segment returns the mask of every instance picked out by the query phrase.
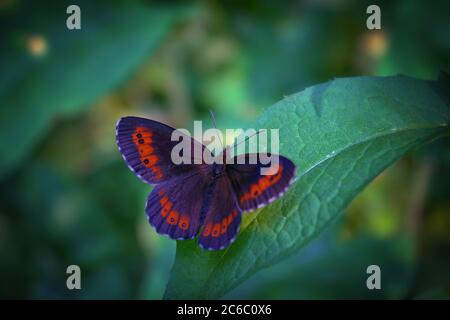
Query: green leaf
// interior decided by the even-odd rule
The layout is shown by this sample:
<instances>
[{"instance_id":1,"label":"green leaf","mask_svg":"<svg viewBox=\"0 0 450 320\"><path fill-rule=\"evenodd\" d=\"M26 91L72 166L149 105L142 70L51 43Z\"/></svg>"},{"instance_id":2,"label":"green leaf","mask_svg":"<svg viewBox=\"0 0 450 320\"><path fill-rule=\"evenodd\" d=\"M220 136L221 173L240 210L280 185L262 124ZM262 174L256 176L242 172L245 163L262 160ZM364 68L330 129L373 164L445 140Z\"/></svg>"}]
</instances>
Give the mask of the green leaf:
<instances>
[{"instance_id":1,"label":"green leaf","mask_svg":"<svg viewBox=\"0 0 450 320\"><path fill-rule=\"evenodd\" d=\"M87 108L94 101L119 84L150 54L171 26L175 18L180 16L181 8L167 8L135 2L126 3L81 1L77 2L81 9L81 30L68 30L66 26L66 8L71 2L43 2L15 7L12 12L0 12L0 17L4 16L0 23L0 36L4 45L0 55L0 176L19 165L20 161L31 152L34 146L47 131L51 123L56 117L71 115Z\"/></svg>"},{"instance_id":2,"label":"green leaf","mask_svg":"<svg viewBox=\"0 0 450 320\"><path fill-rule=\"evenodd\" d=\"M434 139L449 134L450 109L436 92L434 83L401 76L389 77L363 77L338 79L314 86L284 99L266 110L256 123L258 128L280 128L280 152L294 161L298 167L298 179L281 199L255 213L245 215L242 227L235 243L223 251L209 252L201 250L194 241L178 241L175 262L165 296L169 299L196 298L219 298L259 270L272 265L296 252L341 214L355 196L377 175L389 165L410 150Z\"/></svg>"}]
</instances>

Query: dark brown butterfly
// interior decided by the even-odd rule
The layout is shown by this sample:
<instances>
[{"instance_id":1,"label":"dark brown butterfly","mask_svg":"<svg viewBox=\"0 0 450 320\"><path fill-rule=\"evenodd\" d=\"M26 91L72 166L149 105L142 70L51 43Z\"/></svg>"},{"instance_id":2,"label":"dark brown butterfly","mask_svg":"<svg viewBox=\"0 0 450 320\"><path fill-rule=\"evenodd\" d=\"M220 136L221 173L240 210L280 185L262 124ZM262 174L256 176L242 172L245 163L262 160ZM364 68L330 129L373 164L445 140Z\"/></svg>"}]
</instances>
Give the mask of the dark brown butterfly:
<instances>
[{"instance_id":1,"label":"dark brown butterfly","mask_svg":"<svg viewBox=\"0 0 450 320\"><path fill-rule=\"evenodd\" d=\"M242 211L251 211L268 204L282 195L293 180L296 168L292 161L279 155L278 171L270 175L262 175L260 169L265 166L259 160L259 154L254 154L258 160L256 164L249 164L250 153L236 156L231 163L195 164L194 158L189 164L174 164L171 158L171 151L178 141L171 141L172 132L176 129L159 122L137 117L124 117L117 122L116 137L118 147L129 168L143 181L155 186L148 198L145 210L147 214L149 222L159 234L166 235L173 239L180 240L191 239L198 236L198 244L205 250L220 250L230 245L237 236L241 223ZM190 138L192 147L200 147L202 151L208 150L202 143ZM225 155L225 150L221 153Z\"/></svg>"}]
</instances>

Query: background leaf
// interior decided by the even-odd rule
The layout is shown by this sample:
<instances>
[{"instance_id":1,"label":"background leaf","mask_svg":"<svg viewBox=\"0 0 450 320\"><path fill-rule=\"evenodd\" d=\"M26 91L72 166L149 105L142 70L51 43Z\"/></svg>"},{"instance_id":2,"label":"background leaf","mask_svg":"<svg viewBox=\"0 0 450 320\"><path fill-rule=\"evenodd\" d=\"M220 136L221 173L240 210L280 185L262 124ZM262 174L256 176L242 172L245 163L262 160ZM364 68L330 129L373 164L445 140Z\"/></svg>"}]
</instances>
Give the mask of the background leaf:
<instances>
[{"instance_id":1,"label":"background leaf","mask_svg":"<svg viewBox=\"0 0 450 320\"><path fill-rule=\"evenodd\" d=\"M66 9L71 2L59 1L48 3L24 3L12 9L4 8L0 12L0 36L5 47L0 51L0 138L0 177L16 165L28 154L47 131L52 120L59 116L71 115L90 106L91 102L112 89L148 56L150 50L154 49L180 12L177 8L166 9L137 2L121 3L117 1L105 2L80 1L76 3L81 7L81 30L69 31L66 26Z\"/></svg>"},{"instance_id":2,"label":"background leaf","mask_svg":"<svg viewBox=\"0 0 450 320\"><path fill-rule=\"evenodd\" d=\"M256 123L257 128L280 128L281 153L295 161L299 169L298 180L282 199L259 211L244 216L243 225L235 243L224 251L208 252L201 250L194 241L178 242L175 262L165 296L170 299L187 298L218 298L239 284L260 269L271 265L295 252L321 231L344 210L353 198L380 172L411 149L449 133L450 110L429 82L402 76L384 78L364 77L338 79L314 86L288 97L266 110Z\"/></svg>"},{"instance_id":3,"label":"background leaf","mask_svg":"<svg viewBox=\"0 0 450 320\"><path fill-rule=\"evenodd\" d=\"M301 254L293 256L276 265L260 271L258 276L250 279L225 295L225 299L305 299L398 299L407 296L413 282L414 269L416 253L414 246L415 242L407 235L399 234L382 240L378 237L361 234L353 238L343 239L340 231L343 223L336 223L325 231L302 250ZM375 263L380 267L382 274L382 290L367 290L366 283L367 278L366 267Z\"/></svg>"}]
</instances>

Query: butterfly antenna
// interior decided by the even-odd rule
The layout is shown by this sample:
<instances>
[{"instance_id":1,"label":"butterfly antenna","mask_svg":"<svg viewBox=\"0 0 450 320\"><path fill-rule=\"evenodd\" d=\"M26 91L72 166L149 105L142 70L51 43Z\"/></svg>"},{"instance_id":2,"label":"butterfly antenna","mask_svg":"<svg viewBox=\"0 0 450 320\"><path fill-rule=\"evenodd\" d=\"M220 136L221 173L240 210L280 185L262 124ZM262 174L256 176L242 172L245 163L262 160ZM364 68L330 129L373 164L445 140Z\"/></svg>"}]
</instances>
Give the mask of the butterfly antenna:
<instances>
[{"instance_id":1,"label":"butterfly antenna","mask_svg":"<svg viewBox=\"0 0 450 320\"><path fill-rule=\"evenodd\" d=\"M241 141L232 147L236 147L242 143L245 142L252 137L259 134L260 133L264 130L266 129L261 129L259 130L253 134L247 137L242 141ZM236 139L237 141L237 138Z\"/></svg>"},{"instance_id":2,"label":"butterfly antenna","mask_svg":"<svg viewBox=\"0 0 450 320\"><path fill-rule=\"evenodd\" d=\"M264 130L266 129L261 129L259 130L253 134L247 137L242 141L241 141L236 144L232 144L234 145L229 148L234 151L236 147L240 145L240 144L245 142L252 137L259 134L260 133ZM237 141L237 138L235 138L235 141Z\"/></svg>"},{"instance_id":3,"label":"butterfly antenna","mask_svg":"<svg viewBox=\"0 0 450 320\"><path fill-rule=\"evenodd\" d=\"M214 114L211 109L210 111L209 109L209 113L213 124L216 130L218 130ZM221 144L222 150L223 148L223 142L221 138L221 135L219 135L219 140Z\"/></svg>"}]
</instances>

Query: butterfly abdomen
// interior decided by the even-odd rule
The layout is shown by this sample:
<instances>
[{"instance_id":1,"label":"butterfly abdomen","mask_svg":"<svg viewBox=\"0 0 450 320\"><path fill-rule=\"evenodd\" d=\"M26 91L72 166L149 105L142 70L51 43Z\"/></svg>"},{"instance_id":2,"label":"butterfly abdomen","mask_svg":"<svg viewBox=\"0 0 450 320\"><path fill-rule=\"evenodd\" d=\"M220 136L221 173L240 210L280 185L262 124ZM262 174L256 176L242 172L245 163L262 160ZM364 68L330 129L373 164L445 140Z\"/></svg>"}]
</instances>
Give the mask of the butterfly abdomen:
<instances>
[{"instance_id":1,"label":"butterfly abdomen","mask_svg":"<svg viewBox=\"0 0 450 320\"><path fill-rule=\"evenodd\" d=\"M204 225L203 224L205 220L206 214L210 205L212 196L214 191L217 180L213 178L209 184L206 190L204 200L201 211L200 216L200 225Z\"/></svg>"}]
</instances>

